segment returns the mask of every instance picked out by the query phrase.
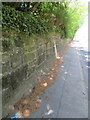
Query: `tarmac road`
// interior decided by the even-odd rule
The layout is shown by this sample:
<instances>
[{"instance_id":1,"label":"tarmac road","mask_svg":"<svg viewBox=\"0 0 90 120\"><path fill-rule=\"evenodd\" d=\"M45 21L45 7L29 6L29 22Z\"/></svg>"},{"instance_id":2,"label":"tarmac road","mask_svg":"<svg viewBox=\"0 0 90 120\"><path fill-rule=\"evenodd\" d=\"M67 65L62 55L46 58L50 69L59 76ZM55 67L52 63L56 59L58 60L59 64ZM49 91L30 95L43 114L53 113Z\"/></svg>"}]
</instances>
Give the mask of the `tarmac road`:
<instances>
[{"instance_id":1,"label":"tarmac road","mask_svg":"<svg viewBox=\"0 0 90 120\"><path fill-rule=\"evenodd\" d=\"M85 23L78 31L71 46L67 51L65 56L63 59L64 63L59 70L63 74L58 75L57 80L56 80L54 85L48 88L43 95L42 97L41 95L42 101L40 107L36 112L29 116L29 118L88 118L88 82L89 84L88 78L90 75L90 51L88 51L88 39L87 22L87 18ZM45 98L45 96L48 96L48 99ZM90 91L89 92L90 94Z\"/></svg>"}]
</instances>

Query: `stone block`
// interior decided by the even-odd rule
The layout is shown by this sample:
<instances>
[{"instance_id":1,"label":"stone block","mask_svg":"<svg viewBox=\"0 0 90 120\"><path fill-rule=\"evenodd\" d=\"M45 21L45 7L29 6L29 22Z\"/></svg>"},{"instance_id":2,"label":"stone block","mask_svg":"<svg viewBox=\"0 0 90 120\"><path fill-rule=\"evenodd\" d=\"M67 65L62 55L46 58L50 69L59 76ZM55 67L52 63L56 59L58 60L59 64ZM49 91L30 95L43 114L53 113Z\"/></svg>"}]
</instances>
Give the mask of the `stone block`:
<instances>
[{"instance_id":1,"label":"stone block","mask_svg":"<svg viewBox=\"0 0 90 120\"><path fill-rule=\"evenodd\" d=\"M49 57L55 53L52 48L48 48L50 49L47 49L47 56Z\"/></svg>"},{"instance_id":2,"label":"stone block","mask_svg":"<svg viewBox=\"0 0 90 120\"><path fill-rule=\"evenodd\" d=\"M2 90L2 108L3 110L3 106L7 103L8 103L13 94L13 92L11 87L12 86L8 87Z\"/></svg>"},{"instance_id":3,"label":"stone block","mask_svg":"<svg viewBox=\"0 0 90 120\"><path fill-rule=\"evenodd\" d=\"M36 49L34 45L33 46L28 44L27 46L24 46L24 51L27 52L31 52L36 50L34 49Z\"/></svg>"},{"instance_id":4,"label":"stone block","mask_svg":"<svg viewBox=\"0 0 90 120\"><path fill-rule=\"evenodd\" d=\"M16 70L17 71L12 72L11 77L11 85L13 89L16 89L24 79L27 79L27 74L28 66L26 65L24 66L22 66Z\"/></svg>"},{"instance_id":5,"label":"stone block","mask_svg":"<svg viewBox=\"0 0 90 120\"><path fill-rule=\"evenodd\" d=\"M38 59L34 59L33 61L28 64L28 76L29 78L31 74L34 73L34 72L36 69L38 65L37 60Z\"/></svg>"},{"instance_id":6,"label":"stone block","mask_svg":"<svg viewBox=\"0 0 90 120\"><path fill-rule=\"evenodd\" d=\"M45 53L44 53L38 56L38 65L40 65L45 59Z\"/></svg>"},{"instance_id":7,"label":"stone block","mask_svg":"<svg viewBox=\"0 0 90 120\"><path fill-rule=\"evenodd\" d=\"M2 62L2 72L3 74L8 73L11 71L11 68L9 60L5 62Z\"/></svg>"},{"instance_id":8,"label":"stone block","mask_svg":"<svg viewBox=\"0 0 90 120\"><path fill-rule=\"evenodd\" d=\"M6 74L8 75L2 76L2 89L4 89L11 86L11 74Z\"/></svg>"},{"instance_id":9,"label":"stone block","mask_svg":"<svg viewBox=\"0 0 90 120\"><path fill-rule=\"evenodd\" d=\"M22 64L21 55L21 51L14 51L11 55L11 62L12 68L15 68L21 65Z\"/></svg>"},{"instance_id":10,"label":"stone block","mask_svg":"<svg viewBox=\"0 0 90 120\"><path fill-rule=\"evenodd\" d=\"M3 73L10 72L11 69L9 68L11 67L10 60L10 53L5 52L7 53L2 54L2 71Z\"/></svg>"},{"instance_id":11,"label":"stone block","mask_svg":"<svg viewBox=\"0 0 90 120\"><path fill-rule=\"evenodd\" d=\"M34 60L36 56L35 53L36 52L28 52L24 54L24 62L27 63Z\"/></svg>"}]
</instances>

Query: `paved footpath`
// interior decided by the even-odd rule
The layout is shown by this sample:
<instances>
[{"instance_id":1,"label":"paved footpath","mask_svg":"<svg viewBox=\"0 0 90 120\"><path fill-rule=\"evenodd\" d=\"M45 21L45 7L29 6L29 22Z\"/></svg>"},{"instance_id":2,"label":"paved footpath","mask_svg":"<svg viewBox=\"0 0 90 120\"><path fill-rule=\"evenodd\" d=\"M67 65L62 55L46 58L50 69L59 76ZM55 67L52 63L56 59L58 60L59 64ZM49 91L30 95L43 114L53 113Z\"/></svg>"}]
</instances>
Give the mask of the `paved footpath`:
<instances>
[{"instance_id":1,"label":"paved footpath","mask_svg":"<svg viewBox=\"0 0 90 120\"><path fill-rule=\"evenodd\" d=\"M74 45L74 43L73 42L71 46L67 51L65 56L63 59L64 63L60 69L58 70L63 73L59 74L61 75L58 75L54 85L48 88L43 95L42 97L41 95L42 101L40 107L36 112L29 116L29 118L88 118L88 102L87 81L87 73L88 75L86 64L85 64L81 61L85 60L79 55L81 54L79 50ZM49 96L48 97L46 100L45 96ZM84 54L83 52L82 54ZM87 72L84 72L85 71Z\"/></svg>"},{"instance_id":2,"label":"paved footpath","mask_svg":"<svg viewBox=\"0 0 90 120\"><path fill-rule=\"evenodd\" d=\"M87 35L88 31L87 30L88 27L87 22L87 18L85 24L81 27L76 35L74 42L72 43L70 48L67 50L66 54L63 59L64 63L60 69L58 70L63 73L59 74L61 75L58 75L54 85L50 87L44 92L43 96L41 96L42 100L40 107L36 112L29 116L29 118L88 118L88 93L90 93L90 89L88 92L88 83L90 83L88 80L88 78L90 75L90 52L88 49L88 40ZM46 100L45 96L49 96L48 97Z\"/></svg>"}]
</instances>

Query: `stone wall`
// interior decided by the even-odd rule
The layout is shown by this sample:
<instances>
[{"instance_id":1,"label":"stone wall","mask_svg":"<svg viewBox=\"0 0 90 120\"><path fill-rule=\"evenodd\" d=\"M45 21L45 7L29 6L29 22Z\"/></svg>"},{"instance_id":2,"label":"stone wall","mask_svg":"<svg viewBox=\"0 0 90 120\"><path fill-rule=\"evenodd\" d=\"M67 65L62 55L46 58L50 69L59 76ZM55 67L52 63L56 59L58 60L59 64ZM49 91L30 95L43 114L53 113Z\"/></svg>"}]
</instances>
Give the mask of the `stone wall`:
<instances>
[{"instance_id":1,"label":"stone wall","mask_svg":"<svg viewBox=\"0 0 90 120\"><path fill-rule=\"evenodd\" d=\"M57 47L58 53L61 53L64 49L67 44L67 41L61 39L60 35L56 34L50 34L47 36L37 36L39 35L33 36L29 36L23 33L17 34L17 32L13 31L7 31L9 32L3 31L3 45L2 62L2 97L3 105L2 110L3 116L6 116L10 111L9 107L11 106L9 105L14 105L17 101L21 99L21 97L25 95L28 91L31 92L31 90L36 82L36 77L40 75L41 73L40 71L45 69L47 65L49 67L51 63L51 61L55 58L55 54L54 41L55 41ZM4 45L5 42L5 47Z\"/></svg>"}]
</instances>

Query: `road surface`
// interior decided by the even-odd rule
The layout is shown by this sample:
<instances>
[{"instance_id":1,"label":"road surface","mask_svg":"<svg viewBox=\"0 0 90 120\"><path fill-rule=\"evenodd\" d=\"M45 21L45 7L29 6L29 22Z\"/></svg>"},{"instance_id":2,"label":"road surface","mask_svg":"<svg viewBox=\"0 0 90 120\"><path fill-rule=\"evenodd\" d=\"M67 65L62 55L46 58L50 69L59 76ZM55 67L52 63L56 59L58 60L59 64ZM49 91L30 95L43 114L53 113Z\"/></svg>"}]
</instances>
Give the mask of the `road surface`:
<instances>
[{"instance_id":1,"label":"road surface","mask_svg":"<svg viewBox=\"0 0 90 120\"><path fill-rule=\"evenodd\" d=\"M87 21L87 17L85 23L78 31L70 48L68 49L64 58L63 59L64 63L59 70L63 74L58 75L57 80L56 80L54 85L48 88L43 95L42 97L41 95L42 101L40 107L36 112L29 116L29 118L88 118L88 78L90 70L90 56L88 56L88 54L90 55L90 51L88 51L88 32L87 30L88 26ZM48 96L48 99L45 98L45 96Z\"/></svg>"}]
</instances>

